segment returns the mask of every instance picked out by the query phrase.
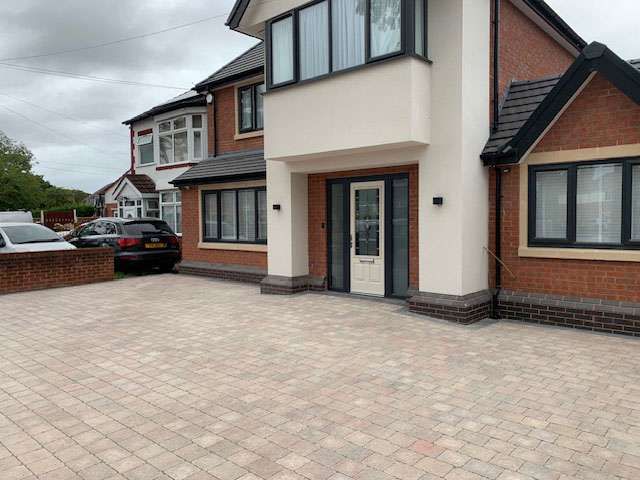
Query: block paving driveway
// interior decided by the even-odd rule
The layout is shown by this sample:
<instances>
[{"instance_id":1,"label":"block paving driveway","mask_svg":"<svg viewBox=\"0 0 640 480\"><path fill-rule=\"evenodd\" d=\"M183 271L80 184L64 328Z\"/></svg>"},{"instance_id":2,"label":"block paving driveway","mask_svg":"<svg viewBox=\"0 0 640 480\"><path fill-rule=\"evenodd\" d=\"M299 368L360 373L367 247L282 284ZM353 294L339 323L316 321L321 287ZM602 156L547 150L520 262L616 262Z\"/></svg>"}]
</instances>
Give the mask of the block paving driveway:
<instances>
[{"instance_id":1,"label":"block paving driveway","mask_svg":"<svg viewBox=\"0 0 640 480\"><path fill-rule=\"evenodd\" d=\"M256 287L185 276L163 275L131 278L105 284L12 295L0 297L0 479L89 480L117 479L230 480L391 480L640 479L640 340L519 324L487 322L468 328L411 315L399 304L317 294L282 297L260 296Z\"/></svg>"}]
</instances>

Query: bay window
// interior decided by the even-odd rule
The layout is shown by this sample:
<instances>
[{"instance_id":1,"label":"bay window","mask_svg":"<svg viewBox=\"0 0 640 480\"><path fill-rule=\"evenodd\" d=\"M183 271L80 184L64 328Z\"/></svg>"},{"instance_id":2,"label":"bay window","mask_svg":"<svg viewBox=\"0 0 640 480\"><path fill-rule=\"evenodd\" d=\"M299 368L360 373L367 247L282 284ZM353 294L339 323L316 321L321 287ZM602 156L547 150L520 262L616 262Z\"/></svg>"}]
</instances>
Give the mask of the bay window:
<instances>
[{"instance_id":1,"label":"bay window","mask_svg":"<svg viewBox=\"0 0 640 480\"><path fill-rule=\"evenodd\" d=\"M164 165L176 163L183 163L202 159L204 155L203 116L199 114L197 115L188 115L175 118L175 119L163 121L158 123L159 141L159 149L160 165Z\"/></svg>"},{"instance_id":2,"label":"bay window","mask_svg":"<svg viewBox=\"0 0 640 480\"><path fill-rule=\"evenodd\" d=\"M557 246L591 248L640 248L640 159L623 159L618 160L537 166L529 167L529 245L534 246Z\"/></svg>"},{"instance_id":3,"label":"bay window","mask_svg":"<svg viewBox=\"0 0 640 480\"><path fill-rule=\"evenodd\" d=\"M202 192L202 222L203 242L259 243L266 243L267 237L266 225L267 227L266 192L265 187L212 191Z\"/></svg>"},{"instance_id":4,"label":"bay window","mask_svg":"<svg viewBox=\"0 0 640 480\"><path fill-rule=\"evenodd\" d=\"M241 134L263 130L264 126L263 114L264 110L263 105L263 94L265 91L265 84L255 84L242 87L238 89L238 130Z\"/></svg>"},{"instance_id":5,"label":"bay window","mask_svg":"<svg viewBox=\"0 0 640 480\"><path fill-rule=\"evenodd\" d=\"M307 4L270 21L267 26L267 49L268 89L323 77L332 73L350 69L387 58L400 55L415 55L426 58L426 34L427 0L315 0Z\"/></svg>"},{"instance_id":6,"label":"bay window","mask_svg":"<svg viewBox=\"0 0 640 480\"><path fill-rule=\"evenodd\" d=\"M182 223L182 215L181 192L177 190L175 191L161 192L160 197L160 205L161 219L165 221L172 229L176 233L182 233L181 225Z\"/></svg>"}]
</instances>

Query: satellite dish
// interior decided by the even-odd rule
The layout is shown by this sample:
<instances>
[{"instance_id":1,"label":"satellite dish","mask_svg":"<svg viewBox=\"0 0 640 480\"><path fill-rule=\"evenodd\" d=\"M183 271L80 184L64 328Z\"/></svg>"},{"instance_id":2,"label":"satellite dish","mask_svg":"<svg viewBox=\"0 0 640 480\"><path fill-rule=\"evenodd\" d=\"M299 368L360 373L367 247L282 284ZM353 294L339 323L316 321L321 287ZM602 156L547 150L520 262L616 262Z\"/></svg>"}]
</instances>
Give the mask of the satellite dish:
<instances>
[{"instance_id":1,"label":"satellite dish","mask_svg":"<svg viewBox=\"0 0 640 480\"><path fill-rule=\"evenodd\" d=\"M208 104L212 104L214 98L212 93L208 93L206 97L206 101Z\"/></svg>"}]
</instances>

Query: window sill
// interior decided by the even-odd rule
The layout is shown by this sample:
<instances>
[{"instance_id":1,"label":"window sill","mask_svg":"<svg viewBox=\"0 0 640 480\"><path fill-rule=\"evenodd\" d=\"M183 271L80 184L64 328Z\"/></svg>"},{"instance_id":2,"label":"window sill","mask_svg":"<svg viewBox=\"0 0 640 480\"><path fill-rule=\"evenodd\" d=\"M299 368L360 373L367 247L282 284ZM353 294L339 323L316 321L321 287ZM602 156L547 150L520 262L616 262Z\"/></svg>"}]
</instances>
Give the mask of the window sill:
<instances>
[{"instance_id":1,"label":"window sill","mask_svg":"<svg viewBox=\"0 0 640 480\"><path fill-rule=\"evenodd\" d=\"M264 135L263 130L258 131L242 133L236 133L234 136L234 140L240 140L252 138L261 137Z\"/></svg>"},{"instance_id":2,"label":"window sill","mask_svg":"<svg viewBox=\"0 0 640 480\"><path fill-rule=\"evenodd\" d=\"M613 250L591 249L563 248L531 247L520 247L518 251L519 257L556 259L579 260L613 261L620 262L640 262L640 251L634 250Z\"/></svg>"},{"instance_id":3,"label":"window sill","mask_svg":"<svg viewBox=\"0 0 640 480\"><path fill-rule=\"evenodd\" d=\"M171 163L158 165L156 168L157 171L162 170L166 170L179 168L190 167L195 165L199 162L197 161L188 161L190 162Z\"/></svg>"},{"instance_id":4,"label":"window sill","mask_svg":"<svg viewBox=\"0 0 640 480\"><path fill-rule=\"evenodd\" d=\"M267 252L267 245L263 244L248 244L234 243L212 242L198 242L198 249L221 250L246 251L253 252Z\"/></svg>"}]
</instances>

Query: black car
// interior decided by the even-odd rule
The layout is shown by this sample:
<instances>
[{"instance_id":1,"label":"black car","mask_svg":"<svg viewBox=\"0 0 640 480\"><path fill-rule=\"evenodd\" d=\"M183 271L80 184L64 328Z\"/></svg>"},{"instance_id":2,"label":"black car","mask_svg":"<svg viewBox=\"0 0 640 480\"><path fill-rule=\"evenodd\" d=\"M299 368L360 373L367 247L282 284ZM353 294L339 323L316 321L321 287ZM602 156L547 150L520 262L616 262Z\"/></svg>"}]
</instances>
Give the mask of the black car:
<instances>
[{"instance_id":1,"label":"black car","mask_svg":"<svg viewBox=\"0 0 640 480\"><path fill-rule=\"evenodd\" d=\"M65 237L68 242L79 248L102 247L113 247L115 254L115 265L117 270L128 270L134 267L143 268L158 268L162 271L171 271L180 259L180 244L179 239L166 222L155 218L124 219L120 218L100 218L81 226Z\"/></svg>"}]
</instances>

